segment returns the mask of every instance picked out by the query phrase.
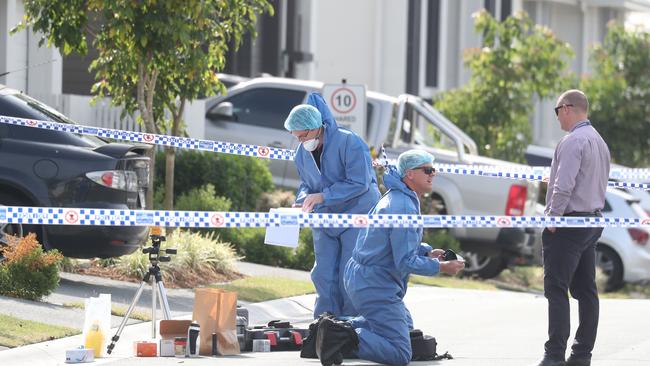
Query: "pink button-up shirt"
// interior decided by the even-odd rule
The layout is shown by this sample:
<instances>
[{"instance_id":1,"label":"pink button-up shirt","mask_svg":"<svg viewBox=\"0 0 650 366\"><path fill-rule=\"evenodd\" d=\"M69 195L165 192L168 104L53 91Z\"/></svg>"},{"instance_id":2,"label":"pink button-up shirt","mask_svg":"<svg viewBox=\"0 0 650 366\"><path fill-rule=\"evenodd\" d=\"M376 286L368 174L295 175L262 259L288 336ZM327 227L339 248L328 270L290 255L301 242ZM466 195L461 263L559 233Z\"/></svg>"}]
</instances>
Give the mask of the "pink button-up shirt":
<instances>
[{"instance_id":1,"label":"pink button-up shirt","mask_svg":"<svg viewBox=\"0 0 650 366\"><path fill-rule=\"evenodd\" d=\"M546 198L545 214L549 216L560 216L572 212L593 212L604 207L606 191L610 167L610 153L607 145L599 134L591 125L590 121L583 121L576 124L572 130L557 145L551 167L551 171Z\"/></svg>"}]
</instances>

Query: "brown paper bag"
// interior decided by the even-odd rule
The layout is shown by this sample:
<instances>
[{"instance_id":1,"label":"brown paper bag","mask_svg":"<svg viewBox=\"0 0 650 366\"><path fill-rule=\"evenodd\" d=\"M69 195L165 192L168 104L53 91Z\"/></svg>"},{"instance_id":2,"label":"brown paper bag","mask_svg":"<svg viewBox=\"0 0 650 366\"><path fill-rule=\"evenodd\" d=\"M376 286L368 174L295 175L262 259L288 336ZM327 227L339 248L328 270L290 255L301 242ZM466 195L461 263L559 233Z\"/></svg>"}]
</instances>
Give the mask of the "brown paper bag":
<instances>
[{"instance_id":1,"label":"brown paper bag","mask_svg":"<svg viewBox=\"0 0 650 366\"><path fill-rule=\"evenodd\" d=\"M236 314L237 296L236 292L231 292L220 289L212 288L197 288L195 291L195 298L193 312L193 318L199 323L200 329L199 335L200 339L200 347L199 351L200 355L210 356L212 351L212 333L217 333L217 350L220 355L232 355L240 353L240 348L237 337L236 324Z\"/></svg>"}]
</instances>

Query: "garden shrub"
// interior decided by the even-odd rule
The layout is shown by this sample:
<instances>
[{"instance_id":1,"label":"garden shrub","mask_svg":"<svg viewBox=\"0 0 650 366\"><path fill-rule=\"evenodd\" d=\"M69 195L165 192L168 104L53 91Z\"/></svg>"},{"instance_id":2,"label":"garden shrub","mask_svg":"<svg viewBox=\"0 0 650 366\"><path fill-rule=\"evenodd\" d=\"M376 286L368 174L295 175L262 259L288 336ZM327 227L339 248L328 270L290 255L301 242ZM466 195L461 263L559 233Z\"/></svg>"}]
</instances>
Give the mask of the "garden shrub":
<instances>
[{"instance_id":1,"label":"garden shrub","mask_svg":"<svg viewBox=\"0 0 650 366\"><path fill-rule=\"evenodd\" d=\"M260 195L260 198L256 204L255 211L260 212L268 212L272 208L287 207L291 207L295 201L295 196L294 192L290 191L282 190L275 190L271 192L265 192Z\"/></svg>"},{"instance_id":2,"label":"garden shrub","mask_svg":"<svg viewBox=\"0 0 650 366\"><path fill-rule=\"evenodd\" d=\"M301 228L299 238L299 245L291 259L291 268L303 270L311 270L313 266L314 262L314 252L312 232L310 228Z\"/></svg>"},{"instance_id":3,"label":"garden shrub","mask_svg":"<svg viewBox=\"0 0 650 366\"><path fill-rule=\"evenodd\" d=\"M176 210L195 211L229 211L232 204L228 198L221 197L216 195L214 184L206 184L206 185L193 189L181 195L176 202L175 207Z\"/></svg>"},{"instance_id":4,"label":"garden shrub","mask_svg":"<svg viewBox=\"0 0 650 366\"><path fill-rule=\"evenodd\" d=\"M33 232L24 237L9 237L8 245L2 249L3 255L6 259L0 264L0 294L8 296L32 300L38 300L52 293L57 287L59 283L59 265L64 257L56 250L45 252Z\"/></svg>"},{"instance_id":5,"label":"garden shrub","mask_svg":"<svg viewBox=\"0 0 650 366\"><path fill-rule=\"evenodd\" d=\"M261 264L290 268L291 261L292 249L287 247L268 245L264 243L265 234L266 228L232 228L230 229L220 229L219 232L221 238L225 241L232 243L235 248L245 261Z\"/></svg>"},{"instance_id":6,"label":"garden shrub","mask_svg":"<svg viewBox=\"0 0 650 366\"><path fill-rule=\"evenodd\" d=\"M314 256L312 235L310 228L301 228L299 236L299 244L296 250L286 247L264 244L265 228L238 228L236 229L223 229L219 231L221 238L225 241L231 242L237 251L242 256L245 261L254 263L304 270L310 270L314 262Z\"/></svg>"},{"instance_id":7,"label":"garden shrub","mask_svg":"<svg viewBox=\"0 0 650 366\"><path fill-rule=\"evenodd\" d=\"M449 234L448 229L424 229L423 242L429 244L432 248L437 249L450 249L459 254L461 250L460 246L460 242L456 238Z\"/></svg>"},{"instance_id":8,"label":"garden shrub","mask_svg":"<svg viewBox=\"0 0 650 366\"><path fill-rule=\"evenodd\" d=\"M239 276L235 268L234 262L239 259L233 247L228 243L218 240L213 233L200 233L179 229L171 233L161 244L161 255L165 255L164 248L177 248L177 254L171 256L171 262L162 262L158 265L162 268L163 281L170 284L201 283L209 283L214 279L233 279ZM150 265L148 255L139 251L128 255L120 257L115 265L116 269L125 276L139 278L147 272Z\"/></svg>"},{"instance_id":9,"label":"garden shrub","mask_svg":"<svg viewBox=\"0 0 650 366\"><path fill-rule=\"evenodd\" d=\"M209 183L214 185L216 195L226 197L231 200L233 211L253 211L260 196L264 192L271 191L274 187L267 160L243 156L196 151L183 150L177 152L175 163L174 184L175 198L195 188L201 187ZM157 191L161 191L164 180L164 153L158 153L156 159L156 173ZM162 197L162 192L157 194Z\"/></svg>"}]
</instances>

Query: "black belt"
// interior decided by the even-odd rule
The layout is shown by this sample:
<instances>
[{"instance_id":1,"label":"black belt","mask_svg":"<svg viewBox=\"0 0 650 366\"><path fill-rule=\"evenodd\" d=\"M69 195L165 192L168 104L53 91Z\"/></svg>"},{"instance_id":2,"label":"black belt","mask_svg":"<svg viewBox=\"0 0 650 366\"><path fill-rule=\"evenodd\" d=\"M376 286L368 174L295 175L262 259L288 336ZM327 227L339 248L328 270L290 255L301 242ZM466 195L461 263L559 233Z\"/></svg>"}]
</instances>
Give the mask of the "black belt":
<instances>
[{"instance_id":1,"label":"black belt","mask_svg":"<svg viewBox=\"0 0 650 366\"><path fill-rule=\"evenodd\" d=\"M587 212L574 211L566 213L563 216L585 217L602 217L601 211L599 210L595 210L597 211Z\"/></svg>"}]
</instances>

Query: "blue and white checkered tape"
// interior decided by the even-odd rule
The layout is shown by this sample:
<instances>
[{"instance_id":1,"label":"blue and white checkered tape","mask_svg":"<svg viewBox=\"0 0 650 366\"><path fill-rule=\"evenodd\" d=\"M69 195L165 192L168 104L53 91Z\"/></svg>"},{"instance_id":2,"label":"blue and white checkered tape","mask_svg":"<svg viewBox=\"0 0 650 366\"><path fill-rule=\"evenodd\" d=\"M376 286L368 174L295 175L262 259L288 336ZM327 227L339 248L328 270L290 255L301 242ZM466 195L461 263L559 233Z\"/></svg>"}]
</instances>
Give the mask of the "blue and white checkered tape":
<instances>
[{"instance_id":1,"label":"blue and white checkered tape","mask_svg":"<svg viewBox=\"0 0 650 366\"><path fill-rule=\"evenodd\" d=\"M207 140L120 130L45 121L25 119L5 116L0 116L0 123L67 132L109 138L126 141L189 149L281 160L293 160L294 150L255 145ZM550 171L548 167L504 166L470 165L434 164L438 172L450 174L483 176L499 178L539 181L547 181ZM610 178L617 179L650 179L650 169L634 169L630 168L620 169L615 168L610 171ZM641 183L610 181L607 186L621 188L650 190L650 183ZM388 160L382 149L382 159L376 160L375 165L394 164L394 160Z\"/></svg>"},{"instance_id":2,"label":"blue and white checkered tape","mask_svg":"<svg viewBox=\"0 0 650 366\"><path fill-rule=\"evenodd\" d=\"M272 159L289 160L293 160L294 150L282 149L264 146L243 144L199 139L121 130L87 126L76 125L46 121L24 119L4 116L0 116L0 123L67 132L102 137L131 142L145 143L149 144L187 149L207 151Z\"/></svg>"},{"instance_id":3,"label":"blue and white checkered tape","mask_svg":"<svg viewBox=\"0 0 650 366\"><path fill-rule=\"evenodd\" d=\"M149 210L130 210L71 208L51 208L8 206L0 206L0 223L20 224L112 226L154 226L200 228L265 227L357 228L367 227L402 228L424 227L435 228L462 227L480 228L509 227L645 227L650 228L650 218L622 218L576 217L450 215L370 215L336 214L279 213L243 212L175 211Z\"/></svg>"}]
</instances>

